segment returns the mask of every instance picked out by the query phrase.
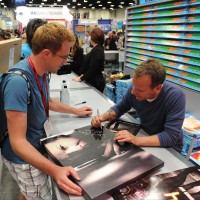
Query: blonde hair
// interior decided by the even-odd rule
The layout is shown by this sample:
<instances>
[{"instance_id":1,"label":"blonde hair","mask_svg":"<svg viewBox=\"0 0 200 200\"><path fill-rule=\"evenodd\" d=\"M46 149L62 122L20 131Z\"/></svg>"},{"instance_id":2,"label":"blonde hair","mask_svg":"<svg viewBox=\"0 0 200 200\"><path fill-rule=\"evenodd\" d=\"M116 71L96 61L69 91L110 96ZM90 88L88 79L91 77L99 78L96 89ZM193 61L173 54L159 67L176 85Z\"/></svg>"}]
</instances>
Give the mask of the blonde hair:
<instances>
[{"instance_id":1,"label":"blonde hair","mask_svg":"<svg viewBox=\"0 0 200 200\"><path fill-rule=\"evenodd\" d=\"M49 49L53 54L55 54L62 48L62 44L65 42L69 42L71 44L75 42L75 38L73 33L65 28L63 25L53 22L55 23L48 23L44 25L39 27L34 34L32 41L32 50L33 54L37 55L38 54L43 50L45 49Z\"/></svg>"}]
</instances>

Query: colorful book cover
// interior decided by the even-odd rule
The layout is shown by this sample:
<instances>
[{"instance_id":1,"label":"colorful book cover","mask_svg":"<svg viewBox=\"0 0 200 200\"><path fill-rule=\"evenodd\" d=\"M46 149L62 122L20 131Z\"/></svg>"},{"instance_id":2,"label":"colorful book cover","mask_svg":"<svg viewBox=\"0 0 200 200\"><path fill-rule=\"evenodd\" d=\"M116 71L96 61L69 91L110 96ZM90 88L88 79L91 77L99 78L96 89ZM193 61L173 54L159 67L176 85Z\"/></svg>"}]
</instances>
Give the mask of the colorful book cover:
<instances>
[{"instance_id":1,"label":"colorful book cover","mask_svg":"<svg viewBox=\"0 0 200 200\"><path fill-rule=\"evenodd\" d=\"M200 149L199 151L193 152L190 157L191 160L200 166Z\"/></svg>"},{"instance_id":2,"label":"colorful book cover","mask_svg":"<svg viewBox=\"0 0 200 200\"><path fill-rule=\"evenodd\" d=\"M127 185L118 189L114 192L112 196L114 200L195 200L200 199L200 168L196 166L187 168L175 171L154 176L151 177L147 177Z\"/></svg>"},{"instance_id":3,"label":"colorful book cover","mask_svg":"<svg viewBox=\"0 0 200 200\"><path fill-rule=\"evenodd\" d=\"M119 143L113 140L115 133L104 127L103 129L95 129L90 126L87 126L82 128L73 130L70 132L64 133L41 140L42 143L49 154L56 162L62 166L73 166L82 180L77 182L84 191L84 198L89 199L95 199L108 192L126 183L140 179L160 168L164 165L163 161L138 147L129 143Z\"/></svg>"}]
</instances>

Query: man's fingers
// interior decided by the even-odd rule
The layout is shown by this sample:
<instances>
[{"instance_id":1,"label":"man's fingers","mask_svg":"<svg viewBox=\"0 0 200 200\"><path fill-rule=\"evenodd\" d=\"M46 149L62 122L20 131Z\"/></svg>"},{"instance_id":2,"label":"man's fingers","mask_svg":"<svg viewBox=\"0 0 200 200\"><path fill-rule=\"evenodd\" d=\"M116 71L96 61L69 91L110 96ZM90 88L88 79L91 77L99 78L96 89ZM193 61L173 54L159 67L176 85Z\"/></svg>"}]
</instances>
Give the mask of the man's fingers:
<instances>
[{"instance_id":1,"label":"man's fingers","mask_svg":"<svg viewBox=\"0 0 200 200\"><path fill-rule=\"evenodd\" d=\"M78 196L82 195L82 189L71 181L71 180L68 179L67 181L63 180L64 181L60 183L59 187L62 189L66 192L71 194L80 195Z\"/></svg>"},{"instance_id":2,"label":"man's fingers","mask_svg":"<svg viewBox=\"0 0 200 200\"><path fill-rule=\"evenodd\" d=\"M76 171L71 167L70 166L69 171L70 175L77 180L81 180L79 176L77 171Z\"/></svg>"}]
</instances>

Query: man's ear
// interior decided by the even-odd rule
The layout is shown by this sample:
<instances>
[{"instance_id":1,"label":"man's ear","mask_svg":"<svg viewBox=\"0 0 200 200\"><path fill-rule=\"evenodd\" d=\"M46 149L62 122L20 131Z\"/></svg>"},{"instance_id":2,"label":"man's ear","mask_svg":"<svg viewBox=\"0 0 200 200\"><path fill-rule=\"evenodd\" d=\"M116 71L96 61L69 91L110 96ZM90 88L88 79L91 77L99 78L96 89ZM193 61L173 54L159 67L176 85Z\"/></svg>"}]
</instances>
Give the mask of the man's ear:
<instances>
[{"instance_id":1,"label":"man's ear","mask_svg":"<svg viewBox=\"0 0 200 200\"><path fill-rule=\"evenodd\" d=\"M47 57L51 55L53 53L48 49L43 49L42 51L42 55L45 57Z\"/></svg>"},{"instance_id":2,"label":"man's ear","mask_svg":"<svg viewBox=\"0 0 200 200\"><path fill-rule=\"evenodd\" d=\"M160 84L154 88L157 90L155 91L160 92L161 88L162 90L163 84Z\"/></svg>"}]
</instances>

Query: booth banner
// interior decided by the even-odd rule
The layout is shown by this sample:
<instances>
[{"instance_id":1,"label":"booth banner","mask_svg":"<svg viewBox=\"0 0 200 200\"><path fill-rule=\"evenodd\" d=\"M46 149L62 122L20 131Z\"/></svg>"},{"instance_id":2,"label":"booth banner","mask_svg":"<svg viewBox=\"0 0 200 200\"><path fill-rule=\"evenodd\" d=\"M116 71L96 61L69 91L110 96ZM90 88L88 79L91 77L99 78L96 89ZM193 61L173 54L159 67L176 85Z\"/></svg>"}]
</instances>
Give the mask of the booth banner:
<instances>
[{"instance_id":1,"label":"booth banner","mask_svg":"<svg viewBox=\"0 0 200 200\"><path fill-rule=\"evenodd\" d=\"M104 33L109 33L107 32L111 31L111 24L98 24L98 27L102 30L103 30Z\"/></svg>"},{"instance_id":2,"label":"booth banner","mask_svg":"<svg viewBox=\"0 0 200 200\"><path fill-rule=\"evenodd\" d=\"M77 34L78 37L80 42L82 42L85 36L85 25L75 25L75 27L74 31L75 29L74 33Z\"/></svg>"},{"instance_id":3,"label":"booth banner","mask_svg":"<svg viewBox=\"0 0 200 200\"><path fill-rule=\"evenodd\" d=\"M160 0L140 0L140 4L150 3L155 2L162 1Z\"/></svg>"},{"instance_id":4,"label":"booth banner","mask_svg":"<svg viewBox=\"0 0 200 200\"><path fill-rule=\"evenodd\" d=\"M59 7L30 7L20 6L16 8L16 19L23 24L25 24L26 25L30 19L37 18L45 19L50 20L66 20L70 21L72 20L72 16L69 12L69 8L68 10L67 6Z\"/></svg>"}]
</instances>

